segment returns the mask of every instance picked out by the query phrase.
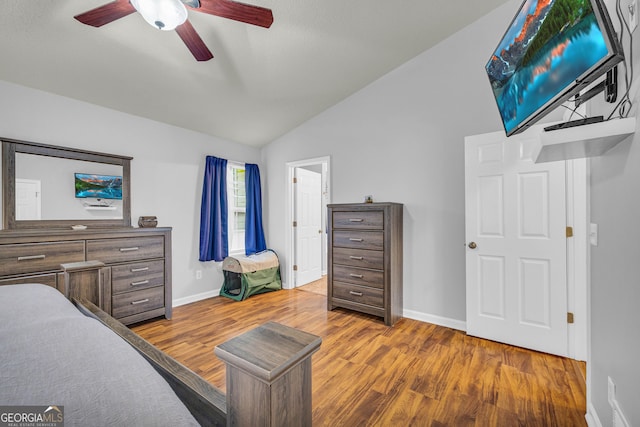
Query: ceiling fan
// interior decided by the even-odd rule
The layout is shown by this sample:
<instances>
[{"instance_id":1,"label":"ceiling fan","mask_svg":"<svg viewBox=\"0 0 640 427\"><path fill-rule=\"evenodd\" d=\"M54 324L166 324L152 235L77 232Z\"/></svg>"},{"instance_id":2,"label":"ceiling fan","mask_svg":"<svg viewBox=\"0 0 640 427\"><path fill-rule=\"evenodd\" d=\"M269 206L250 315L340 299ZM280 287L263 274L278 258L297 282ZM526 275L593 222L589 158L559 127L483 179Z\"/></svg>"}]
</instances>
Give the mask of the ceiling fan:
<instances>
[{"instance_id":1,"label":"ceiling fan","mask_svg":"<svg viewBox=\"0 0 640 427\"><path fill-rule=\"evenodd\" d=\"M138 11L148 23L158 29L167 31L175 29L187 47L198 61L206 61L214 57L187 18L187 8L197 11L254 25L269 28L273 22L273 15L270 9L229 0L117 0L73 17L86 25L99 27Z\"/></svg>"}]
</instances>

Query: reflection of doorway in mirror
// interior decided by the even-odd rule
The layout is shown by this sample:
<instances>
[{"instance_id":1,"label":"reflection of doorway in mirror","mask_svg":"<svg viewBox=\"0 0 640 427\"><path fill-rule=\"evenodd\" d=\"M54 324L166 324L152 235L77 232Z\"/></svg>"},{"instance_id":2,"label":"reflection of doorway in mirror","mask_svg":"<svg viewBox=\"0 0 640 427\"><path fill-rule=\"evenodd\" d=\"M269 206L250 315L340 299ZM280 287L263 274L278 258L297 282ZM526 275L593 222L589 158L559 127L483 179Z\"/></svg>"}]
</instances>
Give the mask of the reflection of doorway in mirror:
<instances>
[{"instance_id":1,"label":"reflection of doorway in mirror","mask_svg":"<svg viewBox=\"0 0 640 427\"><path fill-rule=\"evenodd\" d=\"M16 220L41 220L41 180L22 179L16 178Z\"/></svg>"}]
</instances>

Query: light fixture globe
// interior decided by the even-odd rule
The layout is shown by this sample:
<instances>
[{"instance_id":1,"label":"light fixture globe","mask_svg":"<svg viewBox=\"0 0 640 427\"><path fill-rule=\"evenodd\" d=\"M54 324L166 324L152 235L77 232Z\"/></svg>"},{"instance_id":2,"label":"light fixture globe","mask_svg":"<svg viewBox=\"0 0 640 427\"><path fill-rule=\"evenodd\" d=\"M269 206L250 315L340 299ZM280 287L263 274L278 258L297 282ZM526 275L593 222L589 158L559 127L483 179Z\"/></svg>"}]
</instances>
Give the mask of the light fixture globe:
<instances>
[{"instance_id":1,"label":"light fixture globe","mask_svg":"<svg viewBox=\"0 0 640 427\"><path fill-rule=\"evenodd\" d=\"M178 26L184 23L187 18L187 10L183 3L179 0L130 0L130 2L135 8L150 25L158 29L165 31L173 30Z\"/></svg>"}]
</instances>

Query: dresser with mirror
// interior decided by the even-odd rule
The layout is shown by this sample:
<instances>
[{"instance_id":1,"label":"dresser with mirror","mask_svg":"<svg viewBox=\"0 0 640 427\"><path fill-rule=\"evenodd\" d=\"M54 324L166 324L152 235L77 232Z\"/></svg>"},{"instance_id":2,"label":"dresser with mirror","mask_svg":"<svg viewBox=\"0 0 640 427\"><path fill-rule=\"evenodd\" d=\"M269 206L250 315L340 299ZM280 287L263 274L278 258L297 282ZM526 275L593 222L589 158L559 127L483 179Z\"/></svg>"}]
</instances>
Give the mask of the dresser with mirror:
<instances>
[{"instance_id":1,"label":"dresser with mirror","mask_svg":"<svg viewBox=\"0 0 640 427\"><path fill-rule=\"evenodd\" d=\"M2 170L3 228L0 232L0 285L27 283L41 283L54 287L70 298L76 296L87 297L109 314L128 325L160 316L171 318L171 227L135 228L131 226L130 157L4 138L0 138L2 142Z\"/></svg>"}]
</instances>

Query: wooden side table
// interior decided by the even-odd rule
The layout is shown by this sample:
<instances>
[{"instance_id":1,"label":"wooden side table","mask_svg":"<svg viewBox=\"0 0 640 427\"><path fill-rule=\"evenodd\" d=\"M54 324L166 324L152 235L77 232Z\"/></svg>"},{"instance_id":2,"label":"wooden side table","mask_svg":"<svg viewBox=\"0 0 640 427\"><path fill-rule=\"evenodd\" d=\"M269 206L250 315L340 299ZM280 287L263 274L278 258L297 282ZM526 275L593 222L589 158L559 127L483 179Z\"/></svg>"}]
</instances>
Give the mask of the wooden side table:
<instances>
[{"instance_id":1,"label":"wooden side table","mask_svg":"<svg viewBox=\"0 0 640 427\"><path fill-rule=\"evenodd\" d=\"M321 342L320 337L274 322L269 322L215 347L215 354L226 363L227 425L232 426L271 427L312 426L311 355L319 349Z\"/></svg>"}]
</instances>

